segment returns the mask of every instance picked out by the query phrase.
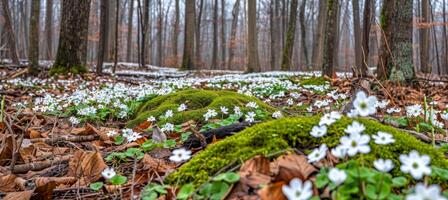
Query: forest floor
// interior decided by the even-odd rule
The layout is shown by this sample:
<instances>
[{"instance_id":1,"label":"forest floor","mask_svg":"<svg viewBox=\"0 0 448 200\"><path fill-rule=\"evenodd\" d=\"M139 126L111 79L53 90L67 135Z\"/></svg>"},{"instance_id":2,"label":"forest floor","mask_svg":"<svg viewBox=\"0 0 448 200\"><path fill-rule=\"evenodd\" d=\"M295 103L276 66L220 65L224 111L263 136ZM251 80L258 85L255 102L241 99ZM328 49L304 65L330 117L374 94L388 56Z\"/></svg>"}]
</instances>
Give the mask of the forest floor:
<instances>
[{"instance_id":1,"label":"forest floor","mask_svg":"<svg viewBox=\"0 0 448 200\"><path fill-rule=\"evenodd\" d=\"M338 158L325 147L314 144L310 146L292 145L279 151L262 152L265 157L252 155L235 159L207 173L216 175L205 179L186 179L191 175L184 175L179 185L170 180L180 172L187 172L208 149L218 148L219 144L230 138L238 137L239 133L246 134L276 120L321 117L320 122L326 117L331 120L321 133L327 137L335 137L349 128L335 128L330 124L339 123L340 115L349 115L340 120L357 119L351 111L356 108L357 94L361 91L377 99L372 112L359 119L384 124L394 137L404 133L420 142L425 152L443 155L448 153L448 84L443 81L420 81L418 87L382 82L370 78L364 80L352 78L349 74L341 73L334 79L320 78L319 72L272 72L249 74L232 71L179 71L171 68L149 67L143 70L129 63L120 63L116 75L97 76L93 73L72 77L47 77L43 75L38 78L24 77L24 69L0 68L0 93L2 97L0 117L0 199L127 199L133 198L154 199L291 199L291 190L301 192L303 199L337 198L343 195L354 198L360 191L347 191L348 184L354 184L350 177L359 178L361 193L371 199L402 198L415 194L418 190L410 190L420 179L402 169L390 171L390 188L364 188L368 178L349 173L352 168L342 165L356 159ZM442 158L426 153L434 160L431 172L425 180L427 190L430 183L437 184L441 195L447 195L448 170L443 169L448 163L446 156ZM210 97L202 91L233 91L231 99L218 105L197 105L196 101ZM334 166L345 170L347 179L344 183L336 181L332 177L322 178ZM369 168L362 163L362 167L357 168L374 177L381 171L377 166ZM325 125L305 124L306 132L316 133ZM389 149L406 155L413 149L400 146ZM309 160L323 147L324 156L314 163ZM403 161L392 160L395 166L406 165ZM290 131L288 127L272 133L279 134ZM376 148L373 137L370 143L373 152ZM366 132L382 128L365 127ZM311 180L314 186L307 186L307 180ZM327 143L329 148L338 145ZM300 187L296 181L300 177ZM170 99L178 99L173 103Z\"/></svg>"}]
</instances>

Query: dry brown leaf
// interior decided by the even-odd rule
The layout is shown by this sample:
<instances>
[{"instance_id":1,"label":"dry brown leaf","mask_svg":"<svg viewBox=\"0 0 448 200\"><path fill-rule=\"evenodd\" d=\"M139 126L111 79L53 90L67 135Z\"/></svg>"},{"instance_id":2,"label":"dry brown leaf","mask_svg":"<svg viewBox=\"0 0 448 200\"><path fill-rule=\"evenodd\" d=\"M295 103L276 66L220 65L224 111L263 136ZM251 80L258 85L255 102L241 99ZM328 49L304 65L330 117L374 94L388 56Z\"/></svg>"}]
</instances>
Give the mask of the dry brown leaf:
<instances>
[{"instance_id":1,"label":"dry brown leaf","mask_svg":"<svg viewBox=\"0 0 448 200\"><path fill-rule=\"evenodd\" d=\"M281 181L273 184L271 184L259 190L257 193L260 197L263 200L286 200L285 195L284 197L282 190L282 186L286 183Z\"/></svg>"},{"instance_id":2,"label":"dry brown leaf","mask_svg":"<svg viewBox=\"0 0 448 200\"><path fill-rule=\"evenodd\" d=\"M34 190L27 190L29 191L17 192L12 192L7 194L2 200L30 200L33 194Z\"/></svg>"},{"instance_id":3,"label":"dry brown leaf","mask_svg":"<svg viewBox=\"0 0 448 200\"><path fill-rule=\"evenodd\" d=\"M91 183L97 181L101 177L101 173L107 166L104 161L100 153L98 152L88 152L79 150L74 153L74 157L70 159L69 165L69 169L67 175L68 176L74 177L78 178L78 182L74 185L79 186L85 186Z\"/></svg>"},{"instance_id":4,"label":"dry brown leaf","mask_svg":"<svg viewBox=\"0 0 448 200\"><path fill-rule=\"evenodd\" d=\"M140 163L141 163L142 166L140 167L144 170L148 170L153 171L160 173L165 173L170 170L175 168L176 166L176 164L169 162L164 159L155 158L147 154L145 154L143 158Z\"/></svg>"},{"instance_id":5,"label":"dry brown leaf","mask_svg":"<svg viewBox=\"0 0 448 200\"><path fill-rule=\"evenodd\" d=\"M0 192L12 192L16 191L16 186L15 182L16 176L14 175L3 175L1 176L0 177Z\"/></svg>"},{"instance_id":6,"label":"dry brown leaf","mask_svg":"<svg viewBox=\"0 0 448 200\"><path fill-rule=\"evenodd\" d=\"M243 184L243 189L246 185L250 187L255 189L262 185L266 184L271 182L269 160L263 156L257 156L245 162L240 169L240 183Z\"/></svg>"},{"instance_id":7,"label":"dry brown leaf","mask_svg":"<svg viewBox=\"0 0 448 200\"><path fill-rule=\"evenodd\" d=\"M303 155L291 154L281 156L275 160L272 164L272 168L273 172L276 176L275 180L288 182L294 178L299 178L302 180L306 180L312 173L317 172L317 169L312 165L308 163L307 158Z\"/></svg>"},{"instance_id":8,"label":"dry brown leaf","mask_svg":"<svg viewBox=\"0 0 448 200\"><path fill-rule=\"evenodd\" d=\"M12 158L13 148L13 141L11 136L7 135L3 135L2 141L0 149L0 165L4 165Z\"/></svg>"}]
</instances>

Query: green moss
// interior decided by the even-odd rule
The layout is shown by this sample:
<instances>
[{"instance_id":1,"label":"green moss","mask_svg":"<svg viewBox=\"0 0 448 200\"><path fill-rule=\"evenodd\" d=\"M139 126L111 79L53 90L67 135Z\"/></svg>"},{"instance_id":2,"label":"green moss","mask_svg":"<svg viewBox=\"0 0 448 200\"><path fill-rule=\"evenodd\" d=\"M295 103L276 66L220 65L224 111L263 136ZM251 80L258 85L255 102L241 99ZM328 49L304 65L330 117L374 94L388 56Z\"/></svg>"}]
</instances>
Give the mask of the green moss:
<instances>
[{"instance_id":1,"label":"green moss","mask_svg":"<svg viewBox=\"0 0 448 200\"><path fill-rule=\"evenodd\" d=\"M63 75L65 75L69 73L76 74L80 74L85 73L87 72L87 68L85 66L79 65L81 66L64 67L66 66L53 66L50 70L49 72L50 76L62 74Z\"/></svg>"},{"instance_id":2,"label":"green moss","mask_svg":"<svg viewBox=\"0 0 448 200\"><path fill-rule=\"evenodd\" d=\"M312 78L304 79L306 78L301 79L300 84L300 85L304 86L305 85L325 85L329 83L324 77L310 77Z\"/></svg>"},{"instance_id":3,"label":"green moss","mask_svg":"<svg viewBox=\"0 0 448 200\"><path fill-rule=\"evenodd\" d=\"M166 178L167 183L180 185L191 182L197 185L202 184L222 168L234 162L242 162L258 154L262 154L267 155L289 147L295 147L299 149L306 150L316 147L323 143L327 144L331 148L339 145L339 138L345 134L344 130L348 125L352 123L352 119L347 118L343 118L331 126L329 128L327 136L319 139L311 137L309 133L313 126L318 124L319 116L309 117L287 118L267 122L247 129L239 133L209 146L203 151L194 156L190 161L186 163L175 172L170 175ZM394 161L395 166L400 166L398 158L400 154L407 153L414 149L423 154L427 154L432 158L431 163L432 165L444 168L448 168L448 161L441 151L435 149L431 146L420 141L406 133L371 120L363 119L356 119L367 127L365 133L370 135L375 134L379 131L387 132L393 135L396 141L394 144L384 145L376 145L372 140L370 144L372 149L371 153L364 155L362 159L367 165L372 164L375 159L379 158L390 159ZM392 173L396 175L402 175L398 168L396 167ZM358 156L353 159L361 159Z\"/></svg>"},{"instance_id":4,"label":"green moss","mask_svg":"<svg viewBox=\"0 0 448 200\"><path fill-rule=\"evenodd\" d=\"M133 127L145 121L148 117L153 116L157 118L159 123L162 124L169 122L175 124L180 124L187 121L192 120L203 123L204 119L203 115L207 112L208 109L214 109L219 113L221 105L228 108L230 113L233 113L234 106L239 106L242 111L246 111L245 105L250 102L256 102L261 109L270 113L275 112L274 108L255 98L229 91L198 90L190 89L157 97L147 101L139 108L135 119L130 121L127 125L129 127ZM163 116L167 110L172 110L175 115L167 120L159 118ZM176 112L178 107L183 103L187 105L187 110L182 112Z\"/></svg>"}]
</instances>

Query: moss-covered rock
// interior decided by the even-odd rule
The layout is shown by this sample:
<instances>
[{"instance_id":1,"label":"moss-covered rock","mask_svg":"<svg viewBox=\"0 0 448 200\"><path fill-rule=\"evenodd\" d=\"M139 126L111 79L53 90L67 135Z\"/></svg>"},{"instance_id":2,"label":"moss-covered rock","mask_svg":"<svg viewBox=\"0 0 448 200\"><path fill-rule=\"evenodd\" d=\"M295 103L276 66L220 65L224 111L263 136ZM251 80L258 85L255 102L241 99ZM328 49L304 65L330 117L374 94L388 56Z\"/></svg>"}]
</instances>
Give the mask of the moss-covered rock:
<instances>
[{"instance_id":1,"label":"moss-covered rock","mask_svg":"<svg viewBox=\"0 0 448 200\"><path fill-rule=\"evenodd\" d=\"M339 138L345 134L344 130L353 120L345 117L329 127L327 136L322 138L312 138L309 133L314 125L318 124L319 116L309 117L287 118L267 122L247 129L241 132L209 146L203 151L194 156L190 161L186 163L166 179L167 183L180 185L191 182L197 185L202 184L222 168L234 162L242 162L258 154L268 155L290 147L295 147L299 149L308 150L316 147L323 143L327 144L331 148L339 145ZM444 168L448 168L448 161L442 152L404 132L368 119L356 119L367 127L365 133L370 135L375 134L379 131L387 132L393 135L396 141L395 143L387 145L376 145L372 140L370 144L372 151L368 154L363 156L362 159L366 165L372 164L375 159L381 158L393 160L395 166L401 166L398 158L400 154L407 153L414 149L418 151L422 154L426 154L430 156L432 165ZM400 175L399 167L395 167L393 174ZM360 159L358 156L353 159Z\"/></svg>"},{"instance_id":2,"label":"moss-covered rock","mask_svg":"<svg viewBox=\"0 0 448 200\"><path fill-rule=\"evenodd\" d=\"M180 124L187 121L192 120L203 123L204 119L203 115L207 112L208 109L214 109L219 113L221 105L229 108L229 113L233 113L232 109L236 106L239 106L242 112L249 110L245 105L250 102L256 102L260 109L269 113L275 112L274 108L259 100L259 99L234 92L228 91L198 90L194 89L190 89L174 93L157 97L149 100L141 105L137 112L135 119L130 121L127 125L129 127L133 127L145 121L148 117L153 116L157 118L161 124L168 122L175 124ZM172 110L174 115L168 119L161 119L160 116L163 116L167 110ZM177 112L178 107L182 104L186 104L188 110L180 112ZM221 117L227 117L225 116L220 116Z\"/></svg>"}]
</instances>

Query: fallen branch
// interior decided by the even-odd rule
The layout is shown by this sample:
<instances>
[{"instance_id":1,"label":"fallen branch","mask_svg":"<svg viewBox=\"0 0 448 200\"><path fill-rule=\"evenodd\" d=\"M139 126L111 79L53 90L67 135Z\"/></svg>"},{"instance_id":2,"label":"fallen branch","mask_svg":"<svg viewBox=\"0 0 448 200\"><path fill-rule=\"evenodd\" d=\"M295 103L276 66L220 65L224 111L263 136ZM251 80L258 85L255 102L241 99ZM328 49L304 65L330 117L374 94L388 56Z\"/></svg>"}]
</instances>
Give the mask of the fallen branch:
<instances>
[{"instance_id":1,"label":"fallen branch","mask_svg":"<svg viewBox=\"0 0 448 200\"><path fill-rule=\"evenodd\" d=\"M242 123L237 123L230 125L221 127L207 131L202 132L200 133L205 139L207 143L211 143L212 142L214 138L219 139L232 135L237 132L241 131L259 122L252 123L246 122L240 122ZM188 138L186 142L184 142L183 146L187 148L194 148L203 147L203 145L201 145L201 139L196 136L193 134Z\"/></svg>"},{"instance_id":2,"label":"fallen branch","mask_svg":"<svg viewBox=\"0 0 448 200\"><path fill-rule=\"evenodd\" d=\"M15 165L12 171L12 173L17 174L21 174L26 173L29 171L35 171L42 170L49 167L53 165L61 164L61 163L69 161L69 160L71 157L71 155L67 155L53 160L42 161L40 162L26 163L28 164ZM10 170L12 169L10 168L9 168Z\"/></svg>"},{"instance_id":3,"label":"fallen branch","mask_svg":"<svg viewBox=\"0 0 448 200\"><path fill-rule=\"evenodd\" d=\"M50 138L38 138L30 139L30 140L32 143L43 142L50 145L55 144L59 142L65 141L68 142L86 142L100 139L99 135L83 135L79 136L61 136Z\"/></svg>"}]
</instances>

